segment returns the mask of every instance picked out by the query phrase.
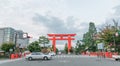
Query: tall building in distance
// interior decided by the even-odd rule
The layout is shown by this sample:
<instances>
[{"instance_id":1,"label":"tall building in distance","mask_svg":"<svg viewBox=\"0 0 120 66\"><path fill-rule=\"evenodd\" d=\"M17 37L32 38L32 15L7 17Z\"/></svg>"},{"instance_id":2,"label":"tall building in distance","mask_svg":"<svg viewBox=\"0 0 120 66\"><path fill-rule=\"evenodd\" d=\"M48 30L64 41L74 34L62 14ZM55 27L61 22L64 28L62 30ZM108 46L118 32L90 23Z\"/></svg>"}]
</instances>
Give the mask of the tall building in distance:
<instances>
[{"instance_id":1,"label":"tall building in distance","mask_svg":"<svg viewBox=\"0 0 120 66\"><path fill-rule=\"evenodd\" d=\"M15 37L14 32L15 34L15 30L13 28L7 27L5 28L0 28L0 45L6 42L14 42L15 38L13 37Z\"/></svg>"},{"instance_id":2,"label":"tall building in distance","mask_svg":"<svg viewBox=\"0 0 120 66\"><path fill-rule=\"evenodd\" d=\"M4 43L10 43L10 42L15 44L16 41L16 45L21 47L22 48L27 47L27 46L29 43L29 38L23 38L23 34L24 34L26 33L21 30L16 30L10 27L6 27L4 28L0 28L0 46Z\"/></svg>"}]
</instances>

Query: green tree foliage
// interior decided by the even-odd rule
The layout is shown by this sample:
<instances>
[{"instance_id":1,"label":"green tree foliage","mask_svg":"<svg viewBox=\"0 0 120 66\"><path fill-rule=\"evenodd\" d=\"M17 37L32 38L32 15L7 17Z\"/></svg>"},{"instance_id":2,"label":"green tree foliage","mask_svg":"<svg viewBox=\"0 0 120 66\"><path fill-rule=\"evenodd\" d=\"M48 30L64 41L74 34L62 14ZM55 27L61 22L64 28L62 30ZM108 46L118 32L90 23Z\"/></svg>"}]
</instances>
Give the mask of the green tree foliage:
<instances>
[{"instance_id":1,"label":"green tree foliage","mask_svg":"<svg viewBox=\"0 0 120 66\"><path fill-rule=\"evenodd\" d=\"M105 43L106 41L108 45L110 43L108 42L113 42L114 35L116 31L115 31L114 27L113 27L109 25L105 26L105 27L101 29L100 28L101 32L99 32L99 36Z\"/></svg>"},{"instance_id":2,"label":"green tree foliage","mask_svg":"<svg viewBox=\"0 0 120 66\"><path fill-rule=\"evenodd\" d=\"M83 52L84 50L85 52L85 45L82 45L78 39L75 47L75 54L79 54Z\"/></svg>"},{"instance_id":3,"label":"green tree foliage","mask_svg":"<svg viewBox=\"0 0 120 66\"><path fill-rule=\"evenodd\" d=\"M88 32L84 34L83 37L83 41L86 47L86 48L90 46L91 40L90 42L89 32Z\"/></svg>"},{"instance_id":4,"label":"green tree foliage","mask_svg":"<svg viewBox=\"0 0 120 66\"><path fill-rule=\"evenodd\" d=\"M5 52L9 52L10 49L14 49L14 46L16 46L12 43L3 43L1 47L1 49L5 51Z\"/></svg>"},{"instance_id":5,"label":"green tree foliage","mask_svg":"<svg viewBox=\"0 0 120 66\"><path fill-rule=\"evenodd\" d=\"M71 53L75 52L74 51L74 47L71 47L70 52Z\"/></svg>"},{"instance_id":6,"label":"green tree foliage","mask_svg":"<svg viewBox=\"0 0 120 66\"><path fill-rule=\"evenodd\" d=\"M59 51L57 47L56 49L56 53L57 55Z\"/></svg>"},{"instance_id":7,"label":"green tree foliage","mask_svg":"<svg viewBox=\"0 0 120 66\"><path fill-rule=\"evenodd\" d=\"M68 44L66 42L64 49L65 53L68 54ZM71 53L73 53L74 49L75 48L71 47L70 52Z\"/></svg>"},{"instance_id":8,"label":"green tree foliage","mask_svg":"<svg viewBox=\"0 0 120 66\"><path fill-rule=\"evenodd\" d=\"M111 48L111 47L114 47L115 48L115 51L120 51L120 48L119 48L120 47L119 45L120 45L120 36L117 36L115 35L118 32L118 30L120 30L120 29L118 28L119 26L118 26L118 22L117 22L113 19L114 25L112 26L113 25L107 24L101 28L100 28L99 36L102 41L104 41L105 45L106 48ZM112 45L110 46L110 45ZM119 46L119 47L118 46Z\"/></svg>"},{"instance_id":9,"label":"green tree foliage","mask_svg":"<svg viewBox=\"0 0 120 66\"><path fill-rule=\"evenodd\" d=\"M91 51L92 51L96 50L95 46L96 48L96 45L94 37L97 33L97 31L94 23L92 22L89 23L89 28L88 32L83 35L83 41L86 47L87 48Z\"/></svg>"},{"instance_id":10,"label":"green tree foliage","mask_svg":"<svg viewBox=\"0 0 120 66\"><path fill-rule=\"evenodd\" d=\"M94 37L97 33L96 27L95 27L94 23L90 22L89 27L89 39L90 37L89 41L92 41L88 44L90 44L90 47L93 52L95 49L94 47L96 46L95 42Z\"/></svg>"},{"instance_id":11,"label":"green tree foliage","mask_svg":"<svg viewBox=\"0 0 120 66\"><path fill-rule=\"evenodd\" d=\"M79 40L78 39L75 47L75 54L80 54L81 50L81 44Z\"/></svg>"},{"instance_id":12,"label":"green tree foliage","mask_svg":"<svg viewBox=\"0 0 120 66\"><path fill-rule=\"evenodd\" d=\"M45 48L45 44L49 44L49 39L48 38L44 36L40 36L39 39L39 43L44 45Z\"/></svg>"},{"instance_id":13,"label":"green tree foliage","mask_svg":"<svg viewBox=\"0 0 120 66\"><path fill-rule=\"evenodd\" d=\"M64 49L64 50L67 55L68 51L68 47L66 42Z\"/></svg>"},{"instance_id":14,"label":"green tree foliage","mask_svg":"<svg viewBox=\"0 0 120 66\"><path fill-rule=\"evenodd\" d=\"M28 47L28 50L32 52L37 52L41 51L41 48L38 41L36 41L32 42Z\"/></svg>"}]
</instances>

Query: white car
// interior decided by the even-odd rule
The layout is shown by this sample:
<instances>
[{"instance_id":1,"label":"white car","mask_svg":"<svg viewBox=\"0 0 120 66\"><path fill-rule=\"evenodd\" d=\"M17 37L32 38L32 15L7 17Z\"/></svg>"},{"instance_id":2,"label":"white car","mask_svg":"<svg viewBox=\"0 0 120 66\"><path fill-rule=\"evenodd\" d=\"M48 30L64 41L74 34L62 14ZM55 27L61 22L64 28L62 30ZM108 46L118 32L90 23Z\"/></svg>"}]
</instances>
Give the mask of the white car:
<instances>
[{"instance_id":1,"label":"white car","mask_svg":"<svg viewBox=\"0 0 120 66\"><path fill-rule=\"evenodd\" d=\"M57 54L53 52L50 52L49 55L54 56Z\"/></svg>"},{"instance_id":2,"label":"white car","mask_svg":"<svg viewBox=\"0 0 120 66\"><path fill-rule=\"evenodd\" d=\"M113 55L112 58L116 60L116 61L120 61L120 55Z\"/></svg>"},{"instance_id":3,"label":"white car","mask_svg":"<svg viewBox=\"0 0 120 66\"><path fill-rule=\"evenodd\" d=\"M39 59L47 60L52 59L52 56L51 55L47 55L40 52L34 52L30 53L28 56L27 54L25 58L28 60Z\"/></svg>"}]
</instances>

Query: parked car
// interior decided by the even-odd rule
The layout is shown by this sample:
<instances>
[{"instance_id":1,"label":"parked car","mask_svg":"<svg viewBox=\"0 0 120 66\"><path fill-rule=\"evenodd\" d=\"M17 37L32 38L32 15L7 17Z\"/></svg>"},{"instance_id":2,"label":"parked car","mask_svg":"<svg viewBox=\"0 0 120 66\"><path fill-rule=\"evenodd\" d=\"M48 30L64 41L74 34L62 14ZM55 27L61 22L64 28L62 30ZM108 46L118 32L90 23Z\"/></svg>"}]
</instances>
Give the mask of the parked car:
<instances>
[{"instance_id":1,"label":"parked car","mask_svg":"<svg viewBox=\"0 0 120 66\"><path fill-rule=\"evenodd\" d=\"M30 60L36 59L40 59L47 60L52 59L52 56L47 54L43 54L42 52L33 52L28 55L27 54L25 58L27 58L25 59L32 61Z\"/></svg>"},{"instance_id":2,"label":"parked car","mask_svg":"<svg viewBox=\"0 0 120 66\"><path fill-rule=\"evenodd\" d=\"M53 52L49 52L49 55L54 56L57 54Z\"/></svg>"}]
</instances>

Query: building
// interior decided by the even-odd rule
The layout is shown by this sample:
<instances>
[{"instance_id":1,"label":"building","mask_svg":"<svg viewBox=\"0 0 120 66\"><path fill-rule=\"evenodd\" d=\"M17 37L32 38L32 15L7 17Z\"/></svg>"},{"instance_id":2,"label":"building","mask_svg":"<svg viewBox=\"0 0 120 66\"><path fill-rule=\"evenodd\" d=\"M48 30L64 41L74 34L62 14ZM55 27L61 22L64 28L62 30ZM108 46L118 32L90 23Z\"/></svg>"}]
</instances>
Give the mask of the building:
<instances>
[{"instance_id":1,"label":"building","mask_svg":"<svg viewBox=\"0 0 120 66\"><path fill-rule=\"evenodd\" d=\"M24 38L20 39L21 38L17 39L17 44L19 47L20 48L27 48L27 47L29 43L29 38Z\"/></svg>"},{"instance_id":2,"label":"building","mask_svg":"<svg viewBox=\"0 0 120 66\"><path fill-rule=\"evenodd\" d=\"M20 46L21 48L26 47L27 47L27 46L29 43L29 38L23 38L23 34L24 34L26 33L21 30L16 30L10 27L6 27L4 28L0 28L0 46L4 43L11 43L9 42L16 44L16 46Z\"/></svg>"},{"instance_id":3,"label":"building","mask_svg":"<svg viewBox=\"0 0 120 66\"><path fill-rule=\"evenodd\" d=\"M21 30L16 30L17 38L22 39L23 37L24 32Z\"/></svg>"},{"instance_id":4,"label":"building","mask_svg":"<svg viewBox=\"0 0 120 66\"><path fill-rule=\"evenodd\" d=\"M12 28L8 27L4 28L0 28L0 45L6 42L14 42L15 41L15 37L14 39L15 35L14 32L16 31Z\"/></svg>"},{"instance_id":5,"label":"building","mask_svg":"<svg viewBox=\"0 0 120 66\"><path fill-rule=\"evenodd\" d=\"M25 37L22 36L25 34L27 35L29 33L26 33L21 30L17 30L16 32L17 36L16 42L17 46L19 46L21 48L26 48L28 46L29 42L29 38Z\"/></svg>"}]
</instances>

